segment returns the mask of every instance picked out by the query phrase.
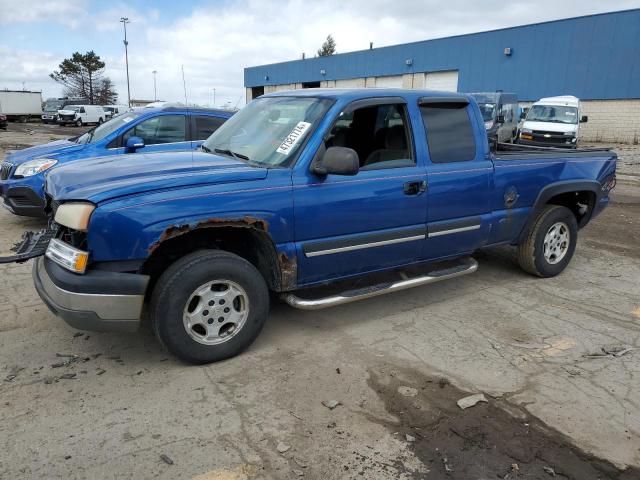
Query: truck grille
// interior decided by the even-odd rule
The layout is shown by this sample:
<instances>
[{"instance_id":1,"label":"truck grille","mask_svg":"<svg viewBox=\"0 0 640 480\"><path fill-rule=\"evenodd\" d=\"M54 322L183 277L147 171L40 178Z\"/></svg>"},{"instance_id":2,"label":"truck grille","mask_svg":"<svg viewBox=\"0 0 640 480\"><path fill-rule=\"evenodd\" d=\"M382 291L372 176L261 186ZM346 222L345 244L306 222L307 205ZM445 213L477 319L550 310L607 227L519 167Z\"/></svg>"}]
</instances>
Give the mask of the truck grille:
<instances>
[{"instance_id":1,"label":"truck grille","mask_svg":"<svg viewBox=\"0 0 640 480\"><path fill-rule=\"evenodd\" d=\"M0 180L4 180L8 179L10 175L13 168L13 165L9 163L5 162L3 162L0 166Z\"/></svg>"},{"instance_id":2,"label":"truck grille","mask_svg":"<svg viewBox=\"0 0 640 480\"><path fill-rule=\"evenodd\" d=\"M76 115L68 115L62 114L58 116L60 120L69 121L70 121L74 120L75 116Z\"/></svg>"}]
</instances>

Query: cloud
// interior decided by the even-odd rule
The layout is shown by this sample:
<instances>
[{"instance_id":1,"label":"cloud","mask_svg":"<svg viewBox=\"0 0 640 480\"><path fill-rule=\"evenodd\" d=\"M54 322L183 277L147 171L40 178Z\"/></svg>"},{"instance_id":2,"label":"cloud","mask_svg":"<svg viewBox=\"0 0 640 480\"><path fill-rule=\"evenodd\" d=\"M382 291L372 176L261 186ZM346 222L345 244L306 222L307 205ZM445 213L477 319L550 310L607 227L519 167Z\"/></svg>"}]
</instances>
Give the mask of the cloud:
<instances>
[{"instance_id":1,"label":"cloud","mask_svg":"<svg viewBox=\"0 0 640 480\"><path fill-rule=\"evenodd\" d=\"M52 5L88 18L87 25L76 27L98 30L104 48L96 50L107 63L107 73L117 85L121 101L126 100L126 72L119 20L120 16L128 16L132 22L129 28L129 59L132 97L153 99L153 70L157 70L158 98L174 101L184 100L181 68L183 64L189 101L211 105L215 87L217 103L244 104L243 71L244 67L297 59L305 52L308 57L313 56L329 33L336 39L338 52L366 49L372 41L376 47L601 12L607 10L637 7L637 0L626 0L604 3L594 0L558 2L554 0L514 0L509 3L496 0L449 0L445 5L439 0L408 0L391 4L386 0L326 0L322 2L295 0L250 0L211 2L191 8L185 1L182 15L170 14L160 2L154 4L155 9L141 12L123 2L109 3L106 9L90 8L82 1L60 0L37 3L38 14L12 6L16 1L0 0L3 20L10 17L22 22L45 18L59 22L65 21ZM24 77L37 70L38 61L50 65L47 45L42 45L42 52L24 52L11 56L11 70L0 69L0 88L5 78ZM79 48L70 41L63 49L65 57ZM0 66L9 63L0 53Z\"/></svg>"},{"instance_id":2,"label":"cloud","mask_svg":"<svg viewBox=\"0 0 640 480\"><path fill-rule=\"evenodd\" d=\"M56 22L75 29L86 14L87 8L87 4L86 0L47 0L38 2L30 6L21 1L13 0L0 0L0 24L28 23L37 22Z\"/></svg>"}]
</instances>

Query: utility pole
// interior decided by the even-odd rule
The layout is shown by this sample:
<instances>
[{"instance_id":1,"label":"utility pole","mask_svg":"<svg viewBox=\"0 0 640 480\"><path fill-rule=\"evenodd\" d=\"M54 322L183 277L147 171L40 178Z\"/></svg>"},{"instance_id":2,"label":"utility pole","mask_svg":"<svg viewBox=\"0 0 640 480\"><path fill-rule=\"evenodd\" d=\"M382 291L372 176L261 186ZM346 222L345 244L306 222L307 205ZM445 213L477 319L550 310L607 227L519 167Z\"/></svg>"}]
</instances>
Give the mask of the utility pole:
<instances>
[{"instance_id":1,"label":"utility pole","mask_svg":"<svg viewBox=\"0 0 640 480\"><path fill-rule=\"evenodd\" d=\"M153 72L152 70L154 81L154 101L157 101L157 97L156 82L156 76L157 72L155 69Z\"/></svg>"},{"instance_id":2,"label":"utility pole","mask_svg":"<svg viewBox=\"0 0 640 480\"><path fill-rule=\"evenodd\" d=\"M127 82L128 102L128 106L131 107L130 84L129 78L128 57L128 45L126 28L126 24L131 22L127 17L121 17L120 22L123 23L124 31L124 40L125 52L126 70Z\"/></svg>"},{"instance_id":3,"label":"utility pole","mask_svg":"<svg viewBox=\"0 0 640 480\"><path fill-rule=\"evenodd\" d=\"M216 101L216 88L213 88L213 106L215 109Z\"/></svg>"}]
</instances>

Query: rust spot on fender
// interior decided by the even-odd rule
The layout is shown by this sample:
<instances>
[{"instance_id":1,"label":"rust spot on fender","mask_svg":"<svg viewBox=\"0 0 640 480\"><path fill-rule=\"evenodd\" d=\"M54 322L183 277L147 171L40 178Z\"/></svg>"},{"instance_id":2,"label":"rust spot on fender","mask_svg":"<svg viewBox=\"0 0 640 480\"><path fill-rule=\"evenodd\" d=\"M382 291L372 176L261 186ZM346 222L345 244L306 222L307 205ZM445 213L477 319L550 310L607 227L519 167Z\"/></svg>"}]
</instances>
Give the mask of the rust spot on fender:
<instances>
[{"instance_id":1,"label":"rust spot on fender","mask_svg":"<svg viewBox=\"0 0 640 480\"><path fill-rule=\"evenodd\" d=\"M290 258L284 253L280 253L277 258L279 266L281 279L280 281L281 291L286 291L295 290L297 287L297 257Z\"/></svg>"},{"instance_id":2,"label":"rust spot on fender","mask_svg":"<svg viewBox=\"0 0 640 480\"><path fill-rule=\"evenodd\" d=\"M150 255L164 242L182 235L202 228L221 227L228 226L248 228L255 228L268 233L268 222L264 220L249 216L237 219L217 218L212 218L198 222L195 226L189 224L175 225L170 225L162 234L157 241L152 244L148 249Z\"/></svg>"}]
</instances>

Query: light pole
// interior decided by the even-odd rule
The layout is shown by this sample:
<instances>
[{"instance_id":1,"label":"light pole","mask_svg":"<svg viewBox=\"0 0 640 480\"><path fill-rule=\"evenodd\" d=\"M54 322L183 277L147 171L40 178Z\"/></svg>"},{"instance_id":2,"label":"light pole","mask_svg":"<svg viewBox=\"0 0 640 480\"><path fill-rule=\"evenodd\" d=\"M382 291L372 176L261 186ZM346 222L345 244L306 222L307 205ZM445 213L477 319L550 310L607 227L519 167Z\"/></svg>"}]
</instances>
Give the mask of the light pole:
<instances>
[{"instance_id":1,"label":"light pole","mask_svg":"<svg viewBox=\"0 0 640 480\"><path fill-rule=\"evenodd\" d=\"M154 81L154 101L157 101L156 80L156 76L157 72L155 69L153 72L152 70Z\"/></svg>"},{"instance_id":2,"label":"light pole","mask_svg":"<svg viewBox=\"0 0 640 480\"><path fill-rule=\"evenodd\" d=\"M215 109L216 101L216 90L217 89L213 88L213 106Z\"/></svg>"},{"instance_id":3,"label":"light pole","mask_svg":"<svg viewBox=\"0 0 640 480\"><path fill-rule=\"evenodd\" d=\"M128 102L128 106L131 107L130 88L129 76L128 61L128 45L126 29L126 24L131 22L127 17L122 17L120 20L121 23L123 23L124 31L124 40L125 52L126 70L127 82Z\"/></svg>"}]
</instances>

